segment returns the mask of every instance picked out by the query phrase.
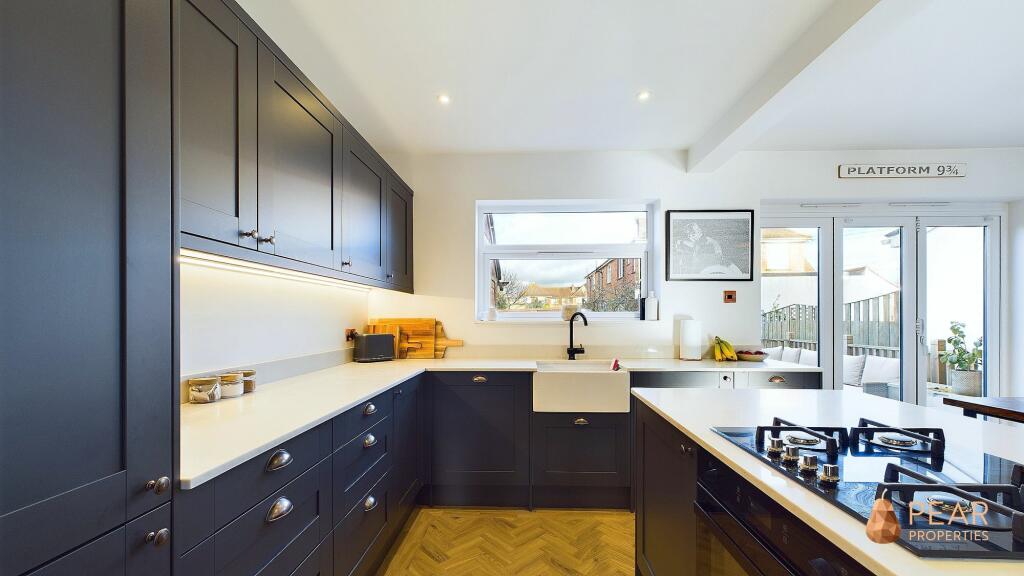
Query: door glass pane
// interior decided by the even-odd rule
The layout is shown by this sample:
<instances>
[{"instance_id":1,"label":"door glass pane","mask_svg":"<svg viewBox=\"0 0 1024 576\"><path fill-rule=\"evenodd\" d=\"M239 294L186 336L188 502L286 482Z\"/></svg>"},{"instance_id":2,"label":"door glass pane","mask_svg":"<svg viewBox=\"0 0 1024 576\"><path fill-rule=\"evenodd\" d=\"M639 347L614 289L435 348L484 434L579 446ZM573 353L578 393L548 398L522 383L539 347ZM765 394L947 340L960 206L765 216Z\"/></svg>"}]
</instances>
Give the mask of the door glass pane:
<instances>
[{"instance_id":1,"label":"door glass pane","mask_svg":"<svg viewBox=\"0 0 1024 576\"><path fill-rule=\"evenodd\" d=\"M843 382L845 388L861 389L863 392L893 399L901 399L902 352L900 339L901 329L901 245L903 231L901 227L851 227L843 229L842 247L843 253L843 334L845 345L843 360Z\"/></svg>"},{"instance_id":2,"label":"door glass pane","mask_svg":"<svg viewBox=\"0 0 1024 576\"><path fill-rule=\"evenodd\" d=\"M819 307L818 296L819 230L815 228L762 228L761 233L761 323L762 345L772 358L817 366L819 362Z\"/></svg>"},{"instance_id":3,"label":"door glass pane","mask_svg":"<svg viewBox=\"0 0 1024 576\"><path fill-rule=\"evenodd\" d=\"M927 255L925 296L926 302L925 326L928 346L927 369L928 406L941 406L943 396L949 393L972 396L985 396L984 381L983 337L985 329L985 231L983 226L943 226L926 228Z\"/></svg>"}]
</instances>

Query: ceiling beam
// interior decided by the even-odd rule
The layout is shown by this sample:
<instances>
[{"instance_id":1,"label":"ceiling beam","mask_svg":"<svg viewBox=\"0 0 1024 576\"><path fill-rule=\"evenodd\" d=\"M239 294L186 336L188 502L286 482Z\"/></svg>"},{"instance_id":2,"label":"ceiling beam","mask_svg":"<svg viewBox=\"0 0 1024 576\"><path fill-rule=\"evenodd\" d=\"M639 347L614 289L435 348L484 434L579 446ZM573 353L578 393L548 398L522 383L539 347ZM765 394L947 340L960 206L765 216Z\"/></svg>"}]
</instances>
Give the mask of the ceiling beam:
<instances>
[{"instance_id":1,"label":"ceiling beam","mask_svg":"<svg viewBox=\"0 0 1024 576\"><path fill-rule=\"evenodd\" d=\"M720 167L737 153L749 146L769 128L777 123L797 104L805 93L801 88L810 84L813 78L829 71L820 61L821 56L870 12L872 12L872 34L879 33L879 27L890 30L895 22L902 22L920 9L921 2L905 2L901 0L838 0L787 49L737 102L689 148L687 169L691 172L711 172ZM876 12L885 12L884 17L874 18Z\"/></svg>"}]
</instances>

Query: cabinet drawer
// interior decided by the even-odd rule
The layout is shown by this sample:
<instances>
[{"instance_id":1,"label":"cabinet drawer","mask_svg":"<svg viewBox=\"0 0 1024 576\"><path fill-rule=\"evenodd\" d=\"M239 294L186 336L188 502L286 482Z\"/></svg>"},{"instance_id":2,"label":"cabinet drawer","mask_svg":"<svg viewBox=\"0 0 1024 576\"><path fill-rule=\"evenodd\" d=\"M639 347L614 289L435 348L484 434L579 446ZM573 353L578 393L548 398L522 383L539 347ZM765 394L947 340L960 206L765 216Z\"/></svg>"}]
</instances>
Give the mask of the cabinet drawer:
<instances>
[{"instance_id":1,"label":"cabinet drawer","mask_svg":"<svg viewBox=\"0 0 1024 576\"><path fill-rule=\"evenodd\" d=\"M234 468L215 479L214 519L216 530L236 518L255 504L300 475L329 454L330 444L330 423L326 423L289 440ZM226 439L214 439L211 441L229 441Z\"/></svg>"},{"instance_id":2,"label":"cabinet drawer","mask_svg":"<svg viewBox=\"0 0 1024 576\"><path fill-rule=\"evenodd\" d=\"M719 387L719 381L721 376L720 372L705 371L707 372L630 372L630 379L631 387L664 388L712 388Z\"/></svg>"},{"instance_id":3,"label":"cabinet drawer","mask_svg":"<svg viewBox=\"0 0 1024 576\"><path fill-rule=\"evenodd\" d=\"M392 459L392 430L393 418L386 417L366 431L335 452L332 458L334 495L334 519L336 524L346 515L356 503L391 467Z\"/></svg>"},{"instance_id":4,"label":"cabinet drawer","mask_svg":"<svg viewBox=\"0 0 1024 576\"><path fill-rule=\"evenodd\" d=\"M219 576L250 576L254 574L273 576L290 574L330 531L330 491L331 475L329 463L325 460L268 497L214 535L215 573Z\"/></svg>"},{"instance_id":5,"label":"cabinet drawer","mask_svg":"<svg viewBox=\"0 0 1024 576\"><path fill-rule=\"evenodd\" d=\"M314 551L292 572L291 576L332 576L333 572L333 539L326 539L320 543Z\"/></svg>"},{"instance_id":6,"label":"cabinet drawer","mask_svg":"<svg viewBox=\"0 0 1024 576\"><path fill-rule=\"evenodd\" d=\"M386 390L377 396L350 409L333 420L334 449L339 448L387 416L391 415L393 404L393 395L391 390Z\"/></svg>"},{"instance_id":7,"label":"cabinet drawer","mask_svg":"<svg viewBox=\"0 0 1024 576\"><path fill-rule=\"evenodd\" d=\"M821 374L813 372L781 372L777 373L769 372L750 372L747 382L747 387L752 388L806 389L821 389Z\"/></svg>"},{"instance_id":8,"label":"cabinet drawer","mask_svg":"<svg viewBox=\"0 0 1024 576\"><path fill-rule=\"evenodd\" d=\"M431 375L438 379L439 383L446 386L475 385L493 385L497 386L522 384L529 385L532 381L532 374L528 372L489 372L461 371L459 372L431 372Z\"/></svg>"},{"instance_id":9,"label":"cabinet drawer","mask_svg":"<svg viewBox=\"0 0 1024 576\"><path fill-rule=\"evenodd\" d=\"M46 565L31 572L26 576L107 576L115 574L124 574L126 554L125 547L125 528L119 528Z\"/></svg>"},{"instance_id":10,"label":"cabinet drawer","mask_svg":"<svg viewBox=\"0 0 1024 576\"><path fill-rule=\"evenodd\" d=\"M377 538L382 535L389 519L389 501L388 478L385 477L369 490L335 530L333 538L334 576L348 576L371 548Z\"/></svg>"}]
</instances>

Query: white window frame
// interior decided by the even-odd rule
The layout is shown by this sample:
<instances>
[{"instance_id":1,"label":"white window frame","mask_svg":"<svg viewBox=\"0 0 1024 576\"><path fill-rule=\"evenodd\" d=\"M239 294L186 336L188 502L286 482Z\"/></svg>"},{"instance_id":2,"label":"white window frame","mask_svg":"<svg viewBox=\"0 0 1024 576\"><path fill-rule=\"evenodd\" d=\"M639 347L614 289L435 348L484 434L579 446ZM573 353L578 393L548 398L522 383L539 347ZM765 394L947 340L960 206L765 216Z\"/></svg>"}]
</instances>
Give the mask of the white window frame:
<instances>
[{"instance_id":1,"label":"white window frame","mask_svg":"<svg viewBox=\"0 0 1024 576\"><path fill-rule=\"evenodd\" d=\"M927 403L926 376L927 343L922 344L917 334L918 322L923 332L927 286L917 278L926 276L927 244L918 240L927 226L984 226L986 243L985 334L986 396L1006 395L1006 369L1002 360L1008 352L1009 340L1004 320L1009 308L1005 252L1007 208L1005 204L984 202L898 202L876 203L845 202L841 203L807 204L771 203L762 205L761 227L813 227L810 222L818 220L821 232L819 239L820 262L819 275L819 339L832 338L831 360L827 361L821 353L819 359L826 385L831 374L831 387L842 391L844 343L837 340L842 327L835 325L835 319L842 319L842 231L845 226L904 226L901 300L907 315L903 319L901 341L906 343L903 353L903 401L923 405ZM826 227L831 221L829 240L826 244ZM832 318L824 318L829 307L832 311ZM831 275L830 286L826 287L825 278Z\"/></svg>"},{"instance_id":2,"label":"white window frame","mask_svg":"<svg viewBox=\"0 0 1024 576\"><path fill-rule=\"evenodd\" d=\"M630 202L593 200L571 201L567 200L495 201L476 201L476 251L475 292L477 321L486 321L490 302L490 259L541 260L558 260L575 257L599 260L622 258L637 258L642 261L640 295L658 291L651 275L652 246L655 230L655 216L658 208L654 202ZM647 243L641 244L549 244L493 246L487 243L485 233L485 215L503 213L543 213L548 212L646 212ZM561 321L560 311L537 312L533 311L497 311L497 321L527 321L556 322ZM639 312L600 312L584 311L590 320L639 321ZM607 275L610 283L611 269Z\"/></svg>"}]
</instances>

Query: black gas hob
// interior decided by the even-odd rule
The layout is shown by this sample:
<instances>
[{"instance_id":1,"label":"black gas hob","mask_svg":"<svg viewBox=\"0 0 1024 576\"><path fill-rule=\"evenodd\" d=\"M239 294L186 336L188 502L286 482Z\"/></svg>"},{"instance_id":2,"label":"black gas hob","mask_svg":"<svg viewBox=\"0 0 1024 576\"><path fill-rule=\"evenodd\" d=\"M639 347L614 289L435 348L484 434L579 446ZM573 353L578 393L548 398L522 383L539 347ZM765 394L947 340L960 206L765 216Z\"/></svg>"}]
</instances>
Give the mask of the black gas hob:
<instances>
[{"instance_id":1,"label":"black gas hob","mask_svg":"<svg viewBox=\"0 0 1024 576\"><path fill-rule=\"evenodd\" d=\"M877 498L889 499L901 528L898 543L920 557L1024 559L1024 465L989 454L948 450L942 429L895 427L863 418L856 427L805 427L776 417L770 426L731 428L712 428L715 432L853 516L867 523Z\"/></svg>"}]
</instances>

